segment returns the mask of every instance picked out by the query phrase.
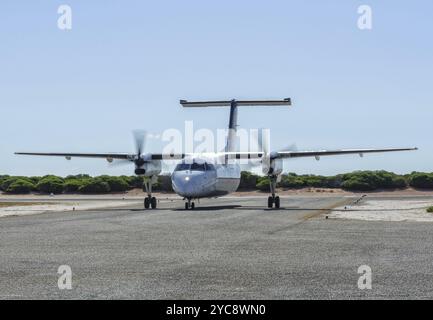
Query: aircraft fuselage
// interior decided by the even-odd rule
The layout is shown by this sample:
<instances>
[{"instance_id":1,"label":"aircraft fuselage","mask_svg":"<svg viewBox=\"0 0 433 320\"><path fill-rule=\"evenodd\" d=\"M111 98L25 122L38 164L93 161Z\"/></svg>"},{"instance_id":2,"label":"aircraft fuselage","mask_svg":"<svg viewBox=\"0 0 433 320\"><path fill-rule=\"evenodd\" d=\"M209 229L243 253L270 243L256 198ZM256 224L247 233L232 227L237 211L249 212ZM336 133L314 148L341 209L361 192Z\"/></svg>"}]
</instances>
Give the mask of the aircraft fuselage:
<instances>
[{"instance_id":1,"label":"aircraft fuselage","mask_svg":"<svg viewBox=\"0 0 433 320\"><path fill-rule=\"evenodd\" d=\"M214 164L210 161L196 158L191 161L184 161L178 164L171 176L173 190L182 197L189 199L193 199L213 197L223 196L236 191L240 183L240 166L235 164Z\"/></svg>"}]
</instances>

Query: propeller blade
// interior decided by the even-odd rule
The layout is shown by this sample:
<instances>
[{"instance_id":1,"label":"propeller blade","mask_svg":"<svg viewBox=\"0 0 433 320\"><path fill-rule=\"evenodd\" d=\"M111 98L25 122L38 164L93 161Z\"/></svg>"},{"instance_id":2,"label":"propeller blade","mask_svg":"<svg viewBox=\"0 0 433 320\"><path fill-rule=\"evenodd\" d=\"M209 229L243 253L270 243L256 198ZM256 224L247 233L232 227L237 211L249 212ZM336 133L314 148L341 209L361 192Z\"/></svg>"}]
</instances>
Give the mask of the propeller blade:
<instances>
[{"instance_id":1,"label":"propeller blade","mask_svg":"<svg viewBox=\"0 0 433 320\"><path fill-rule=\"evenodd\" d=\"M270 152L270 133L269 129L265 129L261 128L258 133L258 144L261 151L263 151L267 156Z\"/></svg>"},{"instance_id":2,"label":"propeller blade","mask_svg":"<svg viewBox=\"0 0 433 320\"><path fill-rule=\"evenodd\" d=\"M134 140L136 152L136 153L139 158L142 154L145 148L146 143L146 139L147 135L146 131L142 130L134 130L133 133Z\"/></svg>"},{"instance_id":3,"label":"propeller blade","mask_svg":"<svg viewBox=\"0 0 433 320\"><path fill-rule=\"evenodd\" d=\"M113 162L109 163L109 166L112 167L118 167L132 164L133 162L129 160L114 160Z\"/></svg>"},{"instance_id":4,"label":"propeller blade","mask_svg":"<svg viewBox=\"0 0 433 320\"><path fill-rule=\"evenodd\" d=\"M283 148L279 149L279 151L294 151L292 152L298 151L297 144L295 143L293 143Z\"/></svg>"}]
</instances>

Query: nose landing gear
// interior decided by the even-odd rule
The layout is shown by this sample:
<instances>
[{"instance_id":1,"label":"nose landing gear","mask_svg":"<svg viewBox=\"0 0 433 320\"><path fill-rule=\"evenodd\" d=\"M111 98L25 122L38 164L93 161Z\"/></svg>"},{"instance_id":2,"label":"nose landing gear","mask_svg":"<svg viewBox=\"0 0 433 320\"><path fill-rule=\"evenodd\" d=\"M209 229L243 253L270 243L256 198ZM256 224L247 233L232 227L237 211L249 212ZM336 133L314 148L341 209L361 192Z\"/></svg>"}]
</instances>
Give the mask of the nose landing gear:
<instances>
[{"instance_id":1,"label":"nose landing gear","mask_svg":"<svg viewBox=\"0 0 433 320\"><path fill-rule=\"evenodd\" d=\"M187 203L186 201L185 204L185 210L190 210L188 209L194 210L195 208L195 203L191 201L193 199L188 199Z\"/></svg>"},{"instance_id":2,"label":"nose landing gear","mask_svg":"<svg viewBox=\"0 0 433 320\"><path fill-rule=\"evenodd\" d=\"M270 186L271 196L268 197L268 208L272 208L275 204L275 208L280 208L280 197L275 195L275 191L277 182L277 176L273 175L274 176L269 176L270 182Z\"/></svg>"}]
</instances>

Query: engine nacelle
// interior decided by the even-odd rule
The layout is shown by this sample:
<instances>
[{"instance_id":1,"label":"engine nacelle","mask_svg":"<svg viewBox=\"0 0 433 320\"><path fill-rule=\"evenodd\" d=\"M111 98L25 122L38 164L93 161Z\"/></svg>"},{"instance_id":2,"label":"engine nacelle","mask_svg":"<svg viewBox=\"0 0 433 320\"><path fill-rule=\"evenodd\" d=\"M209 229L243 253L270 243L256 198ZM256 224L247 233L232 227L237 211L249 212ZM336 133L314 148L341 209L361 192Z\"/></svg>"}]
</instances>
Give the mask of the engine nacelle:
<instances>
[{"instance_id":1,"label":"engine nacelle","mask_svg":"<svg viewBox=\"0 0 433 320\"><path fill-rule=\"evenodd\" d=\"M138 167L136 167L135 172L136 175L151 176L155 176L160 174L162 170L162 166L161 161L149 161Z\"/></svg>"},{"instance_id":2,"label":"engine nacelle","mask_svg":"<svg viewBox=\"0 0 433 320\"><path fill-rule=\"evenodd\" d=\"M263 159L262 166L262 170L263 174L268 175L280 175L283 171L283 164L282 159L275 159L271 160Z\"/></svg>"}]
</instances>

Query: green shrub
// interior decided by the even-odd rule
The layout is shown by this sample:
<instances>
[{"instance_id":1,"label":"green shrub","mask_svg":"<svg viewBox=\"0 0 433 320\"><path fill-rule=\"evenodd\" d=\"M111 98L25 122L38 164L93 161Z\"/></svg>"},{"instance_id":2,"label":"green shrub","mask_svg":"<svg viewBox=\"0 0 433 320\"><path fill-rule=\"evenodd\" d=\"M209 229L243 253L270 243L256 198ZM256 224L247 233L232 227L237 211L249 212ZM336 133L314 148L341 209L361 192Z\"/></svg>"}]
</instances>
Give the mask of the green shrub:
<instances>
[{"instance_id":1,"label":"green shrub","mask_svg":"<svg viewBox=\"0 0 433 320\"><path fill-rule=\"evenodd\" d=\"M42 193L46 193L51 194L51 193L55 194L59 194L63 192L63 179L55 176L46 176L42 178L41 178L37 184L36 187L37 190Z\"/></svg>"},{"instance_id":2,"label":"green shrub","mask_svg":"<svg viewBox=\"0 0 433 320\"><path fill-rule=\"evenodd\" d=\"M328 188L341 188L341 185L343 181L343 179L342 174L334 176L326 177L326 183Z\"/></svg>"},{"instance_id":3,"label":"green shrub","mask_svg":"<svg viewBox=\"0 0 433 320\"><path fill-rule=\"evenodd\" d=\"M91 179L84 181L82 185L80 186L78 190L80 193L87 194L100 194L109 193L110 191L110 187L108 183L103 181L99 179Z\"/></svg>"},{"instance_id":4,"label":"green shrub","mask_svg":"<svg viewBox=\"0 0 433 320\"><path fill-rule=\"evenodd\" d=\"M393 178L393 182L394 188L403 189L403 188L407 188L408 185L407 182L405 178L401 176L397 176Z\"/></svg>"},{"instance_id":5,"label":"green shrub","mask_svg":"<svg viewBox=\"0 0 433 320\"><path fill-rule=\"evenodd\" d=\"M119 177L124 180L128 185L128 189L132 189L135 187L131 186L132 182L132 180L133 180L131 176L130 176L123 175Z\"/></svg>"},{"instance_id":6,"label":"green shrub","mask_svg":"<svg viewBox=\"0 0 433 320\"><path fill-rule=\"evenodd\" d=\"M31 177L28 178L34 183L32 184L37 185L42 178L38 176L33 176Z\"/></svg>"},{"instance_id":7,"label":"green shrub","mask_svg":"<svg viewBox=\"0 0 433 320\"><path fill-rule=\"evenodd\" d=\"M87 174L79 174L77 175L69 175L65 178L65 182L67 180L86 180L91 179L91 176Z\"/></svg>"},{"instance_id":8,"label":"green shrub","mask_svg":"<svg viewBox=\"0 0 433 320\"><path fill-rule=\"evenodd\" d=\"M382 171L359 171L355 172L342 175L342 180L341 187L344 189L356 191L356 190L363 191L370 191L378 189L388 189L405 188L407 185L406 180L402 177L390 172Z\"/></svg>"},{"instance_id":9,"label":"green shrub","mask_svg":"<svg viewBox=\"0 0 433 320\"><path fill-rule=\"evenodd\" d=\"M311 175L306 175L308 176L303 176L304 181L306 186L310 187L314 187L319 188L327 187L327 178L323 176Z\"/></svg>"},{"instance_id":10,"label":"green shrub","mask_svg":"<svg viewBox=\"0 0 433 320\"><path fill-rule=\"evenodd\" d=\"M427 207L427 212L432 213L433 213L433 206L432 206L428 208Z\"/></svg>"},{"instance_id":11,"label":"green shrub","mask_svg":"<svg viewBox=\"0 0 433 320\"><path fill-rule=\"evenodd\" d=\"M372 174L376 176L378 180L377 185L378 188L388 189L403 188L407 186L406 182L404 178L395 174L395 173L384 171L376 171L372 173Z\"/></svg>"},{"instance_id":12,"label":"green shrub","mask_svg":"<svg viewBox=\"0 0 433 320\"><path fill-rule=\"evenodd\" d=\"M280 181L280 186L284 188L295 189L297 189L302 188L306 186L306 183L303 178L298 176L293 175L289 175L287 176L283 176L281 182Z\"/></svg>"},{"instance_id":13,"label":"green shrub","mask_svg":"<svg viewBox=\"0 0 433 320\"><path fill-rule=\"evenodd\" d=\"M9 184L7 189L6 190L7 193L16 194L27 194L31 192L35 188L34 184L33 184L27 180L23 179L16 179L10 184Z\"/></svg>"},{"instance_id":14,"label":"green shrub","mask_svg":"<svg viewBox=\"0 0 433 320\"><path fill-rule=\"evenodd\" d=\"M17 177L6 177L0 181L1 182L0 186L0 190L5 191L7 190L10 185L18 179Z\"/></svg>"},{"instance_id":15,"label":"green shrub","mask_svg":"<svg viewBox=\"0 0 433 320\"><path fill-rule=\"evenodd\" d=\"M68 193L74 193L78 192L80 187L84 184L86 180L74 179L67 179L64 184L64 191ZM88 178L87 180L89 180Z\"/></svg>"},{"instance_id":16,"label":"green shrub","mask_svg":"<svg viewBox=\"0 0 433 320\"><path fill-rule=\"evenodd\" d=\"M34 185L33 181L29 178L28 177L16 176L12 176L3 180L0 186L0 189L7 192L7 190L11 184L13 184L15 181L20 180L26 181L33 185L34 187ZM32 190L34 190L33 188Z\"/></svg>"},{"instance_id":17,"label":"green shrub","mask_svg":"<svg viewBox=\"0 0 433 320\"><path fill-rule=\"evenodd\" d=\"M260 190L261 191L268 191L270 190L270 186L269 179L268 177L259 177L257 180L256 188Z\"/></svg>"},{"instance_id":18,"label":"green shrub","mask_svg":"<svg viewBox=\"0 0 433 320\"><path fill-rule=\"evenodd\" d=\"M119 177L117 177L104 175L102 176L96 177L95 179L105 182L109 185L111 193L112 192L123 192L129 189L129 185L123 178Z\"/></svg>"},{"instance_id":19,"label":"green shrub","mask_svg":"<svg viewBox=\"0 0 433 320\"><path fill-rule=\"evenodd\" d=\"M153 189L157 191L168 192L173 192L172 185L171 176L167 175L163 175L158 177L158 181L153 187Z\"/></svg>"},{"instance_id":20,"label":"green shrub","mask_svg":"<svg viewBox=\"0 0 433 320\"><path fill-rule=\"evenodd\" d=\"M433 173L423 173L413 172L409 177L409 184L411 187L423 189L432 189L433 187Z\"/></svg>"},{"instance_id":21,"label":"green shrub","mask_svg":"<svg viewBox=\"0 0 433 320\"><path fill-rule=\"evenodd\" d=\"M241 176L239 188L241 190L254 190L256 187L258 176L252 173L244 171L242 171L241 174Z\"/></svg>"},{"instance_id":22,"label":"green shrub","mask_svg":"<svg viewBox=\"0 0 433 320\"><path fill-rule=\"evenodd\" d=\"M132 176L130 178L129 176L129 181L128 181L130 189L131 188L142 188L143 186L143 181L144 181L142 176Z\"/></svg>"},{"instance_id":23,"label":"green shrub","mask_svg":"<svg viewBox=\"0 0 433 320\"><path fill-rule=\"evenodd\" d=\"M4 190L3 190L2 186L4 181L5 181L11 177L8 175L0 175L0 191L6 191Z\"/></svg>"},{"instance_id":24,"label":"green shrub","mask_svg":"<svg viewBox=\"0 0 433 320\"><path fill-rule=\"evenodd\" d=\"M352 178L344 181L341 186L344 189L352 191L371 191L375 189L375 186L359 178Z\"/></svg>"}]
</instances>

